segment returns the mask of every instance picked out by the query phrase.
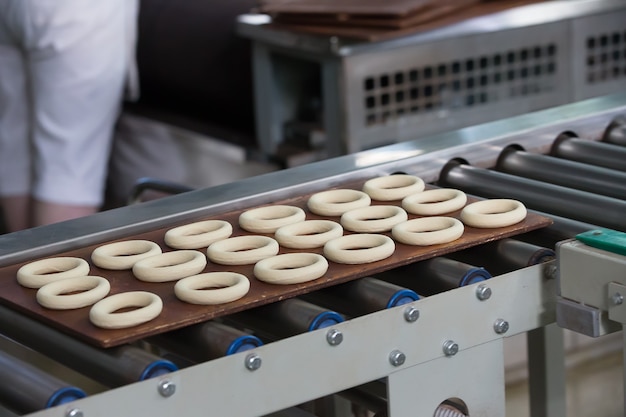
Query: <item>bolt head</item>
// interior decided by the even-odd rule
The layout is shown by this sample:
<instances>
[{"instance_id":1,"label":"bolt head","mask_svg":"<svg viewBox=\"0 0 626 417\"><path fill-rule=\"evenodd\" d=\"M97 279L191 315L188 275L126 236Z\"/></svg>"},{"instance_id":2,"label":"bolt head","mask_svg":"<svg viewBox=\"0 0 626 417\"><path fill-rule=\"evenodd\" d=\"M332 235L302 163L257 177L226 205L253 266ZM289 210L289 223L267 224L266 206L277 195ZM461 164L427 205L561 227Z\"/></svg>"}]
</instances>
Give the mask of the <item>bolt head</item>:
<instances>
[{"instance_id":1,"label":"bolt head","mask_svg":"<svg viewBox=\"0 0 626 417\"><path fill-rule=\"evenodd\" d=\"M390 353L389 358L390 363L395 367L403 365L405 363L406 357L404 353L398 350L395 350Z\"/></svg>"},{"instance_id":2,"label":"bolt head","mask_svg":"<svg viewBox=\"0 0 626 417\"><path fill-rule=\"evenodd\" d=\"M336 346L342 343L343 339L343 335L342 332L336 329L330 329L326 334L326 339L328 344L332 346Z\"/></svg>"},{"instance_id":3,"label":"bolt head","mask_svg":"<svg viewBox=\"0 0 626 417\"><path fill-rule=\"evenodd\" d=\"M617 292L612 296L612 301L614 305L619 305L623 304L624 300L624 296L621 293Z\"/></svg>"},{"instance_id":4,"label":"bolt head","mask_svg":"<svg viewBox=\"0 0 626 417\"><path fill-rule=\"evenodd\" d=\"M252 371L256 371L257 370L261 367L262 363L262 359L261 358L258 354L254 353L251 353L246 356L245 361L245 366L248 370Z\"/></svg>"},{"instance_id":5,"label":"bolt head","mask_svg":"<svg viewBox=\"0 0 626 417\"><path fill-rule=\"evenodd\" d=\"M410 306L404 310L404 317L407 322L414 322L418 320L419 316L419 310L414 307Z\"/></svg>"},{"instance_id":6,"label":"bolt head","mask_svg":"<svg viewBox=\"0 0 626 417\"><path fill-rule=\"evenodd\" d=\"M494 331L498 334L502 334L506 333L509 329L509 325L508 321L501 319L499 319L495 321L494 326Z\"/></svg>"},{"instance_id":7,"label":"bolt head","mask_svg":"<svg viewBox=\"0 0 626 417\"><path fill-rule=\"evenodd\" d=\"M158 391L160 395L166 398L171 396L175 393L176 389L176 385L172 382L168 380L164 380L159 382L158 387Z\"/></svg>"},{"instance_id":8,"label":"bolt head","mask_svg":"<svg viewBox=\"0 0 626 417\"><path fill-rule=\"evenodd\" d=\"M451 340L448 340L443 343L443 353L447 356L453 356L457 354L459 350L459 348L458 344Z\"/></svg>"},{"instance_id":9,"label":"bolt head","mask_svg":"<svg viewBox=\"0 0 626 417\"><path fill-rule=\"evenodd\" d=\"M83 417L83 412L79 409L75 408L71 408L73 409L68 410L65 414L66 417Z\"/></svg>"},{"instance_id":10,"label":"bolt head","mask_svg":"<svg viewBox=\"0 0 626 417\"><path fill-rule=\"evenodd\" d=\"M492 293L491 289L485 285L479 285L476 289L476 296L480 301L484 301L489 299L491 297Z\"/></svg>"}]
</instances>

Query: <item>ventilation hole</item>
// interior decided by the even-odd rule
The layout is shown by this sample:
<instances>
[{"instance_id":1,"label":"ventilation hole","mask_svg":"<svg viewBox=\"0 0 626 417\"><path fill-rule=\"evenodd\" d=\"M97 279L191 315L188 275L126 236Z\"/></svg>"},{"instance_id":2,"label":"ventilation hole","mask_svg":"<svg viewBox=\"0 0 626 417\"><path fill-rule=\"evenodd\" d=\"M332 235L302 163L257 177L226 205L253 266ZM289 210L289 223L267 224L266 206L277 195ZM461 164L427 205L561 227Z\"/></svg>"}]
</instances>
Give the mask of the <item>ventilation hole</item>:
<instances>
[{"instance_id":1,"label":"ventilation hole","mask_svg":"<svg viewBox=\"0 0 626 417\"><path fill-rule=\"evenodd\" d=\"M460 62L456 61L452 63L452 71L454 74L458 74L461 70L461 66Z\"/></svg>"},{"instance_id":2,"label":"ventilation hole","mask_svg":"<svg viewBox=\"0 0 626 417\"><path fill-rule=\"evenodd\" d=\"M431 97L433 92L432 90L432 86L430 85L428 85L424 87L424 96L427 97Z\"/></svg>"},{"instance_id":3,"label":"ventilation hole","mask_svg":"<svg viewBox=\"0 0 626 417\"><path fill-rule=\"evenodd\" d=\"M475 84L474 78L471 77L466 80L466 88L470 89L474 88L474 84Z\"/></svg>"},{"instance_id":4,"label":"ventilation hole","mask_svg":"<svg viewBox=\"0 0 626 417\"><path fill-rule=\"evenodd\" d=\"M502 56L500 54L496 54L495 56L494 54L494 65L496 66L500 66L502 62Z\"/></svg>"},{"instance_id":5,"label":"ventilation hole","mask_svg":"<svg viewBox=\"0 0 626 417\"><path fill-rule=\"evenodd\" d=\"M536 46L533 51L533 54L536 59L541 58L542 54L542 50L541 47L537 46Z\"/></svg>"},{"instance_id":6,"label":"ventilation hole","mask_svg":"<svg viewBox=\"0 0 626 417\"><path fill-rule=\"evenodd\" d=\"M382 76L381 76L379 81L380 85L380 86L384 88L389 86L389 77L388 75L384 75Z\"/></svg>"},{"instance_id":7,"label":"ventilation hole","mask_svg":"<svg viewBox=\"0 0 626 417\"><path fill-rule=\"evenodd\" d=\"M495 84L499 84L501 81L501 73L494 73L493 78L494 78L494 82Z\"/></svg>"},{"instance_id":8,"label":"ventilation hole","mask_svg":"<svg viewBox=\"0 0 626 417\"><path fill-rule=\"evenodd\" d=\"M416 87L414 87L409 90L410 98L414 100L418 98L419 96L419 89Z\"/></svg>"},{"instance_id":9,"label":"ventilation hole","mask_svg":"<svg viewBox=\"0 0 626 417\"><path fill-rule=\"evenodd\" d=\"M506 57L507 61L508 64L512 64L515 63L515 53L513 52L508 52Z\"/></svg>"},{"instance_id":10,"label":"ventilation hole","mask_svg":"<svg viewBox=\"0 0 626 417\"><path fill-rule=\"evenodd\" d=\"M372 125L376 124L376 115L372 114L368 115L366 120L368 125Z\"/></svg>"},{"instance_id":11,"label":"ventilation hole","mask_svg":"<svg viewBox=\"0 0 626 417\"><path fill-rule=\"evenodd\" d=\"M595 48L595 38L591 37L589 38L587 38L587 47L588 49L592 49Z\"/></svg>"},{"instance_id":12,"label":"ventilation hole","mask_svg":"<svg viewBox=\"0 0 626 417\"><path fill-rule=\"evenodd\" d=\"M468 60L467 60L465 64L466 70L467 71L473 71L474 69L474 61L470 59Z\"/></svg>"},{"instance_id":13,"label":"ventilation hole","mask_svg":"<svg viewBox=\"0 0 626 417\"><path fill-rule=\"evenodd\" d=\"M409 72L409 80L412 82L416 82L418 79L419 75L417 70L414 69Z\"/></svg>"},{"instance_id":14,"label":"ventilation hole","mask_svg":"<svg viewBox=\"0 0 626 417\"><path fill-rule=\"evenodd\" d=\"M413 113L417 113L419 110L419 106L415 105L410 107L410 112Z\"/></svg>"},{"instance_id":15,"label":"ventilation hole","mask_svg":"<svg viewBox=\"0 0 626 417\"><path fill-rule=\"evenodd\" d=\"M481 57L479 61L480 68L483 69L487 68L489 64L488 59L487 57Z\"/></svg>"},{"instance_id":16,"label":"ventilation hole","mask_svg":"<svg viewBox=\"0 0 626 417\"><path fill-rule=\"evenodd\" d=\"M400 103L404 101L405 96L403 91L397 91L395 95L395 98L396 102Z\"/></svg>"},{"instance_id":17,"label":"ventilation hole","mask_svg":"<svg viewBox=\"0 0 626 417\"><path fill-rule=\"evenodd\" d=\"M526 61L528 58L528 50L526 49L522 49L520 53L520 58L522 61Z\"/></svg>"},{"instance_id":18,"label":"ventilation hole","mask_svg":"<svg viewBox=\"0 0 626 417\"><path fill-rule=\"evenodd\" d=\"M550 44L547 48L547 55L550 56L554 56L556 53L556 46L554 44Z\"/></svg>"},{"instance_id":19,"label":"ventilation hole","mask_svg":"<svg viewBox=\"0 0 626 417\"><path fill-rule=\"evenodd\" d=\"M520 77L523 78L527 78L528 76L529 71L527 67L523 67L520 71Z\"/></svg>"},{"instance_id":20,"label":"ventilation hole","mask_svg":"<svg viewBox=\"0 0 626 417\"><path fill-rule=\"evenodd\" d=\"M469 107L473 106L475 102L475 98L473 94L470 94L466 96L466 105Z\"/></svg>"},{"instance_id":21,"label":"ventilation hole","mask_svg":"<svg viewBox=\"0 0 626 417\"><path fill-rule=\"evenodd\" d=\"M600 38L600 45L603 47L607 46L608 42L608 37L606 35L602 35Z\"/></svg>"},{"instance_id":22,"label":"ventilation hole","mask_svg":"<svg viewBox=\"0 0 626 417\"><path fill-rule=\"evenodd\" d=\"M370 109L375 107L376 105L376 101L374 96L368 96L366 99L366 108Z\"/></svg>"},{"instance_id":23,"label":"ventilation hole","mask_svg":"<svg viewBox=\"0 0 626 417\"><path fill-rule=\"evenodd\" d=\"M454 80L452 84L452 89L455 91L460 91L461 87L461 83L460 80Z\"/></svg>"},{"instance_id":24,"label":"ventilation hole","mask_svg":"<svg viewBox=\"0 0 626 417\"><path fill-rule=\"evenodd\" d=\"M441 77L446 75L447 69L446 65L441 64L440 66L439 64L437 71L439 76Z\"/></svg>"},{"instance_id":25,"label":"ventilation hole","mask_svg":"<svg viewBox=\"0 0 626 417\"><path fill-rule=\"evenodd\" d=\"M373 78L366 78L365 80L364 87L366 91L369 91L375 88L375 82Z\"/></svg>"},{"instance_id":26,"label":"ventilation hole","mask_svg":"<svg viewBox=\"0 0 626 417\"><path fill-rule=\"evenodd\" d=\"M612 36L612 43L615 45L620 43L620 39L621 37L619 33L615 32L614 32Z\"/></svg>"},{"instance_id":27,"label":"ventilation hole","mask_svg":"<svg viewBox=\"0 0 626 417\"><path fill-rule=\"evenodd\" d=\"M400 72L399 72L395 74L394 79L396 85L405 83L404 82L404 74Z\"/></svg>"},{"instance_id":28,"label":"ventilation hole","mask_svg":"<svg viewBox=\"0 0 626 417\"><path fill-rule=\"evenodd\" d=\"M507 73L507 78L510 82L511 81L515 80L515 70L509 70Z\"/></svg>"},{"instance_id":29,"label":"ventilation hole","mask_svg":"<svg viewBox=\"0 0 626 417\"><path fill-rule=\"evenodd\" d=\"M389 94L386 93L381 95L381 105L388 105L390 100Z\"/></svg>"},{"instance_id":30,"label":"ventilation hole","mask_svg":"<svg viewBox=\"0 0 626 417\"><path fill-rule=\"evenodd\" d=\"M423 71L424 77L425 79L429 79L432 77L433 73L432 67L425 67Z\"/></svg>"}]
</instances>

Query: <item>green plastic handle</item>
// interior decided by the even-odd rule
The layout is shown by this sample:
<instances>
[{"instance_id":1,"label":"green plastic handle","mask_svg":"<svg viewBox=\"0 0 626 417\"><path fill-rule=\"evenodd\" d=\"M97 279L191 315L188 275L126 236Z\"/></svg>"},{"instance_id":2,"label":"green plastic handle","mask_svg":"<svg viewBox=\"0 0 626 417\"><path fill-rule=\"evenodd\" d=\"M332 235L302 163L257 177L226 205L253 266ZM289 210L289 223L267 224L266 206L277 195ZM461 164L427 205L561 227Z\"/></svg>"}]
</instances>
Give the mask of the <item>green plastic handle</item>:
<instances>
[{"instance_id":1,"label":"green plastic handle","mask_svg":"<svg viewBox=\"0 0 626 417\"><path fill-rule=\"evenodd\" d=\"M596 229L576 235L576 239L584 243L589 246L604 250L621 255L626 255L626 233L621 232L609 229Z\"/></svg>"}]
</instances>

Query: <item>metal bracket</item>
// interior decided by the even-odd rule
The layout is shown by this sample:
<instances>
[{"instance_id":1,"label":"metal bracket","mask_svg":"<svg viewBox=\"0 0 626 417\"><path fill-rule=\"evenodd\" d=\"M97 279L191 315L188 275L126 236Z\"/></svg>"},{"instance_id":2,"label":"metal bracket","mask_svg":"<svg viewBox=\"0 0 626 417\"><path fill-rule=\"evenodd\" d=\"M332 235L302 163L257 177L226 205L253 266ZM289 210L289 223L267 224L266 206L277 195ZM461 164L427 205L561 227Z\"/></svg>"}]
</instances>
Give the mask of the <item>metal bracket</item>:
<instances>
[{"instance_id":1,"label":"metal bracket","mask_svg":"<svg viewBox=\"0 0 626 417\"><path fill-rule=\"evenodd\" d=\"M626 304L625 300L626 294L626 286L616 283L612 282L608 284L608 302L609 306L608 310L609 318L614 321L622 324L626 324Z\"/></svg>"}]
</instances>

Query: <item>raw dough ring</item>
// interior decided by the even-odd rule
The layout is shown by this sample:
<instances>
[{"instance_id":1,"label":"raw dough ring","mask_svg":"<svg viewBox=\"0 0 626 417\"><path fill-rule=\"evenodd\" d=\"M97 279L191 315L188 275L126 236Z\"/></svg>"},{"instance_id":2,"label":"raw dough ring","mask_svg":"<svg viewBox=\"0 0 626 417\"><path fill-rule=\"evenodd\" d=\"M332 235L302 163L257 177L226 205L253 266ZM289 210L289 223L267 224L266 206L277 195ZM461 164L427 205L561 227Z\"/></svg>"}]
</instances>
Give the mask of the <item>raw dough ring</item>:
<instances>
[{"instance_id":1,"label":"raw dough ring","mask_svg":"<svg viewBox=\"0 0 626 417\"><path fill-rule=\"evenodd\" d=\"M149 292L141 291L134 291L132 292L119 293L105 298L99 301L91 307L89 315L90 321L96 326L107 329L118 329L132 327L149 321L155 318L161 313L163 306L161 298L157 295ZM139 307L131 311L115 313L115 311L129 307Z\"/></svg>"},{"instance_id":2,"label":"raw dough ring","mask_svg":"<svg viewBox=\"0 0 626 417\"><path fill-rule=\"evenodd\" d=\"M308 207L313 213L324 216L340 216L347 211L358 208L368 206L372 203L370 196L362 191L350 189L334 189L313 194L309 199L307 203Z\"/></svg>"},{"instance_id":3,"label":"raw dough ring","mask_svg":"<svg viewBox=\"0 0 626 417\"><path fill-rule=\"evenodd\" d=\"M371 179L364 183L362 190L366 193L374 200L385 201L401 200L406 197L423 191L425 187L424 181L420 178L416 176L404 174L395 174Z\"/></svg>"},{"instance_id":4,"label":"raw dough ring","mask_svg":"<svg viewBox=\"0 0 626 417\"><path fill-rule=\"evenodd\" d=\"M321 247L327 242L332 239L343 236L343 227L338 223L328 220L310 220L298 223L281 227L275 232L275 237L279 244L287 248L306 249Z\"/></svg>"},{"instance_id":5,"label":"raw dough ring","mask_svg":"<svg viewBox=\"0 0 626 417\"><path fill-rule=\"evenodd\" d=\"M493 199L476 202L468 205L461 211L461 219L466 225L478 228L494 228L510 226L523 220L527 216L527 211L524 205L520 201L509 199Z\"/></svg>"},{"instance_id":6,"label":"raw dough ring","mask_svg":"<svg viewBox=\"0 0 626 417\"><path fill-rule=\"evenodd\" d=\"M328 242L324 245L324 255L329 259L337 263L350 264L360 264L373 262L384 259L392 255L395 249L395 245L392 239L387 236L378 234L354 234L352 235L346 235Z\"/></svg>"},{"instance_id":7,"label":"raw dough ring","mask_svg":"<svg viewBox=\"0 0 626 417\"><path fill-rule=\"evenodd\" d=\"M248 293L250 287L250 283L247 277L241 274L230 272L210 272L184 278L177 282L174 287L175 295L181 300L188 303L200 305L213 305L231 302L240 299Z\"/></svg>"},{"instance_id":8,"label":"raw dough ring","mask_svg":"<svg viewBox=\"0 0 626 417\"><path fill-rule=\"evenodd\" d=\"M467 197L464 192L456 189L445 188L433 189L425 191L405 197L402 201L402 207L409 213L428 216L439 215L452 212L463 208L467 201Z\"/></svg>"},{"instance_id":9,"label":"raw dough ring","mask_svg":"<svg viewBox=\"0 0 626 417\"><path fill-rule=\"evenodd\" d=\"M260 207L243 212L239 217L239 224L241 228L249 232L258 233L273 233L279 228L283 226L304 221L306 216L304 210L298 207L286 205L276 205L270 206Z\"/></svg>"},{"instance_id":10,"label":"raw dough ring","mask_svg":"<svg viewBox=\"0 0 626 417\"><path fill-rule=\"evenodd\" d=\"M364 207L348 211L341 216L341 223L344 228L353 232L376 233L389 231L397 224L407 221L408 216L405 210L397 206L387 205L372 206Z\"/></svg>"},{"instance_id":11,"label":"raw dough ring","mask_svg":"<svg viewBox=\"0 0 626 417\"><path fill-rule=\"evenodd\" d=\"M193 250L180 250L178 251L168 252L145 259L138 262L133 266L132 271L135 277L141 281L150 282L167 282L198 274L203 271L207 263L206 256L201 252Z\"/></svg>"},{"instance_id":12,"label":"raw dough ring","mask_svg":"<svg viewBox=\"0 0 626 417\"><path fill-rule=\"evenodd\" d=\"M262 259L276 255L279 250L279 245L277 241L271 237L255 235L249 236L240 236L227 239L216 242L210 245L207 250L207 254L210 260L218 264L227 265L240 265L253 264Z\"/></svg>"},{"instance_id":13,"label":"raw dough ring","mask_svg":"<svg viewBox=\"0 0 626 417\"><path fill-rule=\"evenodd\" d=\"M154 242L146 240L131 240L116 242L104 245L97 248L92 252L91 257L92 262L98 267L111 270L122 270L131 269L137 261L163 253L160 246Z\"/></svg>"},{"instance_id":14,"label":"raw dough ring","mask_svg":"<svg viewBox=\"0 0 626 417\"><path fill-rule=\"evenodd\" d=\"M110 290L110 282L101 276L83 276L78 277L68 278L46 284L39 289L36 294L36 298L39 304L49 309L62 310L76 309L91 305L107 296ZM76 291L82 291L78 293L72 293Z\"/></svg>"},{"instance_id":15,"label":"raw dough ring","mask_svg":"<svg viewBox=\"0 0 626 417\"><path fill-rule=\"evenodd\" d=\"M225 239L231 236L233 229L231 224L226 221L220 220L207 220L181 226L168 230L165 234L164 238L165 242L169 247L177 249L197 249L207 247L212 243L219 240Z\"/></svg>"},{"instance_id":16,"label":"raw dough ring","mask_svg":"<svg viewBox=\"0 0 626 417\"><path fill-rule=\"evenodd\" d=\"M464 227L462 222L455 218L449 217L424 217L410 220L406 222L396 225L392 230L392 237L399 242L410 245L424 246L447 243L455 240L461 237L464 231Z\"/></svg>"},{"instance_id":17,"label":"raw dough ring","mask_svg":"<svg viewBox=\"0 0 626 417\"><path fill-rule=\"evenodd\" d=\"M37 289L46 284L63 279L81 276L88 276L90 269L89 263L82 258L70 257L57 257L38 260L22 266L17 272L17 280L19 284L25 287Z\"/></svg>"},{"instance_id":18,"label":"raw dough ring","mask_svg":"<svg viewBox=\"0 0 626 417\"><path fill-rule=\"evenodd\" d=\"M323 256L313 253L288 253L264 259L256 263L254 267L254 274L256 278L267 283L285 285L302 283L314 280L323 276L326 272L328 268L328 262Z\"/></svg>"}]
</instances>

